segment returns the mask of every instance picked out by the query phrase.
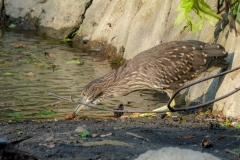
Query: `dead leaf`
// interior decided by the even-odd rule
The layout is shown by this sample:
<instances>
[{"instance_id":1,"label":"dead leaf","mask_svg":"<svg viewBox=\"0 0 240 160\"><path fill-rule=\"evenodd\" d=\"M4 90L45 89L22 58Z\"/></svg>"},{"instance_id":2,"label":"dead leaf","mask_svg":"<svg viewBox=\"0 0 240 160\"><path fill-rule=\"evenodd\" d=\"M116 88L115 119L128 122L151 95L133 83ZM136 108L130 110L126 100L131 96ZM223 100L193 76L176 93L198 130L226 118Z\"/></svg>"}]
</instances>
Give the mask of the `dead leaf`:
<instances>
[{"instance_id":1,"label":"dead leaf","mask_svg":"<svg viewBox=\"0 0 240 160\"><path fill-rule=\"evenodd\" d=\"M240 123L236 122L233 122L229 125L232 127L236 128L240 128Z\"/></svg>"},{"instance_id":2,"label":"dead leaf","mask_svg":"<svg viewBox=\"0 0 240 160\"><path fill-rule=\"evenodd\" d=\"M18 48L22 47L26 48L28 46L25 44L23 44L19 42L15 42L17 43L10 44L12 45L16 48Z\"/></svg>"},{"instance_id":3,"label":"dead leaf","mask_svg":"<svg viewBox=\"0 0 240 160\"><path fill-rule=\"evenodd\" d=\"M30 72L29 73L25 73L24 75L29 76L34 76L34 73Z\"/></svg>"},{"instance_id":4,"label":"dead leaf","mask_svg":"<svg viewBox=\"0 0 240 160\"><path fill-rule=\"evenodd\" d=\"M140 113L133 113L132 116L135 117L139 117L140 115Z\"/></svg>"},{"instance_id":5,"label":"dead leaf","mask_svg":"<svg viewBox=\"0 0 240 160\"><path fill-rule=\"evenodd\" d=\"M203 141L202 139L201 146L205 148L209 148L213 146L213 145L212 141L208 139L204 139Z\"/></svg>"},{"instance_id":6,"label":"dead leaf","mask_svg":"<svg viewBox=\"0 0 240 160\"><path fill-rule=\"evenodd\" d=\"M224 136L220 135L218 135L217 138L219 140L224 139Z\"/></svg>"},{"instance_id":7,"label":"dead leaf","mask_svg":"<svg viewBox=\"0 0 240 160\"><path fill-rule=\"evenodd\" d=\"M55 143L53 142L47 142L42 145L46 146L47 148L51 148L55 147Z\"/></svg>"},{"instance_id":8,"label":"dead leaf","mask_svg":"<svg viewBox=\"0 0 240 160\"><path fill-rule=\"evenodd\" d=\"M100 135L100 137L101 137L104 138L102 137L112 136L113 134L113 132L103 135Z\"/></svg>"},{"instance_id":9,"label":"dead leaf","mask_svg":"<svg viewBox=\"0 0 240 160\"><path fill-rule=\"evenodd\" d=\"M68 114L66 117L66 119L73 119L77 116L74 114Z\"/></svg>"},{"instance_id":10,"label":"dead leaf","mask_svg":"<svg viewBox=\"0 0 240 160\"><path fill-rule=\"evenodd\" d=\"M79 126L75 129L75 131L73 132L80 133L87 131L87 129L83 128L85 127Z\"/></svg>"},{"instance_id":11,"label":"dead leaf","mask_svg":"<svg viewBox=\"0 0 240 160\"><path fill-rule=\"evenodd\" d=\"M192 135L189 136L178 136L179 139L190 139L196 137Z\"/></svg>"},{"instance_id":12,"label":"dead leaf","mask_svg":"<svg viewBox=\"0 0 240 160\"><path fill-rule=\"evenodd\" d=\"M133 147L133 144L120 141L114 140L101 140L103 141L89 142L84 142L80 144L83 146L96 146L109 145L118 146L122 146Z\"/></svg>"},{"instance_id":13,"label":"dead leaf","mask_svg":"<svg viewBox=\"0 0 240 160\"><path fill-rule=\"evenodd\" d=\"M56 58L56 55L52 53L48 52L45 52L44 54L46 59L47 57L51 58Z\"/></svg>"},{"instance_id":14,"label":"dead leaf","mask_svg":"<svg viewBox=\"0 0 240 160\"><path fill-rule=\"evenodd\" d=\"M134 133L130 132L126 132L126 134L133 136L137 138L145 140L149 142L152 142L147 138L145 138Z\"/></svg>"},{"instance_id":15,"label":"dead leaf","mask_svg":"<svg viewBox=\"0 0 240 160\"><path fill-rule=\"evenodd\" d=\"M93 134L92 135L93 138L98 137L103 133L101 132L100 132L96 134L95 133Z\"/></svg>"},{"instance_id":16,"label":"dead leaf","mask_svg":"<svg viewBox=\"0 0 240 160\"><path fill-rule=\"evenodd\" d=\"M54 121L58 121L56 117L54 120Z\"/></svg>"}]
</instances>

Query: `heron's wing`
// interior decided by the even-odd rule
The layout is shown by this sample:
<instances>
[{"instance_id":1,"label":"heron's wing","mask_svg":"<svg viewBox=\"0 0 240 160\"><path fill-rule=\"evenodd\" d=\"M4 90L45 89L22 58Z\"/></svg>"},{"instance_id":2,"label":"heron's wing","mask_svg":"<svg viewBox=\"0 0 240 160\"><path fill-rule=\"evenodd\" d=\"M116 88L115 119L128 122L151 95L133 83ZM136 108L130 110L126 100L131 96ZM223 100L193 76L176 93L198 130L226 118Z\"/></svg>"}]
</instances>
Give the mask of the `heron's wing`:
<instances>
[{"instance_id":1,"label":"heron's wing","mask_svg":"<svg viewBox=\"0 0 240 160\"><path fill-rule=\"evenodd\" d=\"M202 42L196 41L174 41L161 44L141 53L134 58L129 65L135 66L138 70L139 74L146 79L152 83L153 88L159 88L160 90L169 89L176 89L182 86L186 82L192 79L202 72L215 65L223 61L223 59L227 56L227 52L225 50L221 45L215 44L210 44Z\"/></svg>"}]
</instances>

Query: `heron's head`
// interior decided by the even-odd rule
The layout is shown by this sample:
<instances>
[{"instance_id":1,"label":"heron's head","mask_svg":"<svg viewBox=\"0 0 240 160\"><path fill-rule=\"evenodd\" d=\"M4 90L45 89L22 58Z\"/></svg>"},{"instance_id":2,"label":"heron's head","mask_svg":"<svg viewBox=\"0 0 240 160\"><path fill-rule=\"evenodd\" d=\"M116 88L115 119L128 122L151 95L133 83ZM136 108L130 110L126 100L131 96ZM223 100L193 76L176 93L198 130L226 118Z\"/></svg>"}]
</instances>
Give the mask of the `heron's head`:
<instances>
[{"instance_id":1,"label":"heron's head","mask_svg":"<svg viewBox=\"0 0 240 160\"><path fill-rule=\"evenodd\" d=\"M85 106L84 104L91 104L89 103L95 104L99 103L106 95L105 93L104 95L105 86L101 78L98 79L94 80L84 87L82 91L80 96L80 100L76 107L75 108L73 112L75 115L82 110Z\"/></svg>"},{"instance_id":2,"label":"heron's head","mask_svg":"<svg viewBox=\"0 0 240 160\"><path fill-rule=\"evenodd\" d=\"M114 96L125 95L133 91L134 91L135 88L140 88L135 84L133 83L135 82L130 80L132 79L131 74L128 73L129 69L125 70L126 65L120 67L116 70L114 70L107 74L99 78L94 80L85 86L82 91L80 97L80 101L72 113L76 115L79 111L83 109L85 105L83 104L87 104L91 103L96 104L100 102L102 100L107 97ZM133 84L128 83L132 82Z\"/></svg>"}]
</instances>

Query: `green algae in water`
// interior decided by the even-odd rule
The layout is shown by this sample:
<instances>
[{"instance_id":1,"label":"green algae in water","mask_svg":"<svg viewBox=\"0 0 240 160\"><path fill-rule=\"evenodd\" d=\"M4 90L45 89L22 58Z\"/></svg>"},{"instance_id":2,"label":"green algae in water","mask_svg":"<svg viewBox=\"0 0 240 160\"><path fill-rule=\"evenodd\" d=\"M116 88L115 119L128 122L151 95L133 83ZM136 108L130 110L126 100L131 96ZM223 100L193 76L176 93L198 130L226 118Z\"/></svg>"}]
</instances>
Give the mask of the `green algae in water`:
<instances>
[{"instance_id":1,"label":"green algae in water","mask_svg":"<svg viewBox=\"0 0 240 160\"><path fill-rule=\"evenodd\" d=\"M11 24L7 27L11 28L15 28L16 26L16 24Z\"/></svg>"},{"instance_id":2,"label":"green algae in water","mask_svg":"<svg viewBox=\"0 0 240 160\"><path fill-rule=\"evenodd\" d=\"M4 72L3 75L12 75L14 73L8 72Z\"/></svg>"},{"instance_id":3,"label":"green algae in water","mask_svg":"<svg viewBox=\"0 0 240 160\"><path fill-rule=\"evenodd\" d=\"M20 117L22 115L18 113L9 113L5 116L10 117Z\"/></svg>"},{"instance_id":4,"label":"green algae in water","mask_svg":"<svg viewBox=\"0 0 240 160\"><path fill-rule=\"evenodd\" d=\"M67 61L66 64L80 64L82 63L78 60L69 60L71 61Z\"/></svg>"},{"instance_id":5,"label":"green algae in water","mask_svg":"<svg viewBox=\"0 0 240 160\"><path fill-rule=\"evenodd\" d=\"M47 115L56 114L56 111L52 110L44 110L39 112L41 113L39 114Z\"/></svg>"}]
</instances>

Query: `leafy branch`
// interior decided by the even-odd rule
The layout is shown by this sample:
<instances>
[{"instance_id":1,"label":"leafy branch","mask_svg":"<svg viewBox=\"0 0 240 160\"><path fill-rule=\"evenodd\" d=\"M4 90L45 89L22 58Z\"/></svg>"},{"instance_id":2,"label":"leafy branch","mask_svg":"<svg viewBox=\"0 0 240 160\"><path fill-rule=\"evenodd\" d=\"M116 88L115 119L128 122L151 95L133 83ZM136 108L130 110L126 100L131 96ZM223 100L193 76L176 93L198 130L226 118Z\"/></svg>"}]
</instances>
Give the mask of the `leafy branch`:
<instances>
[{"instance_id":1,"label":"leafy branch","mask_svg":"<svg viewBox=\"0 0 240 160\"><path fill-rule=\"evenodd\" d=\"M237 0L218 0L217 9L217 13L211 9L211 7L203 0L181 0L181 2L178 7L176 11L180 11L176 19L175 20L174 25L179 25L182 21L186 20L186 24L181 32L182 33L186 28L190 28L191 32L196 32L201 30L206 20L213 25L217 23L215 22L221 23L222 30L218 30L216 25L216 27L217 33L221 32L226 26L228 24L230 24L230 27L235 29L235 33L237 34L237 32L235 22L236 20L239 24L240 22L240 11L239 6L240 2ZM193 16L190 15L193 11L197 16L195 21Z\"/></svg>"}]
</instances>

